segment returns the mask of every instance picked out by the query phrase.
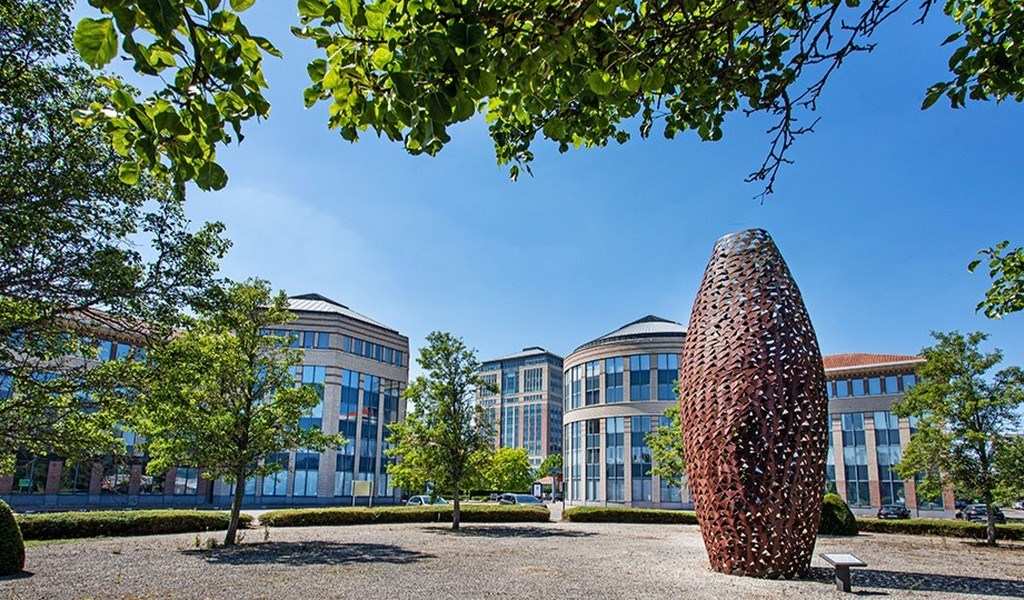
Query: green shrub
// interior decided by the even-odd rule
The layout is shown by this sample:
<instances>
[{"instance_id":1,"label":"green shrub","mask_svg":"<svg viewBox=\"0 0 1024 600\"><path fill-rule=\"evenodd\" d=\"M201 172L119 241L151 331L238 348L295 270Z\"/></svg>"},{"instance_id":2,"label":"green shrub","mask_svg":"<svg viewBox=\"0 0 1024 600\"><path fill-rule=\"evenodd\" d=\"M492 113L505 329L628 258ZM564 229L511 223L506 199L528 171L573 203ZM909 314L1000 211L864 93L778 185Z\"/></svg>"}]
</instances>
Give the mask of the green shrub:
<instances>
[{"instance_id":1,"label":"green shrub","mask_svg":"<svg viewBox=\"0 0 1024 600\"><path fill-rule=\"evenodd\" d=\"M452 505L407 507L396 506L368 508L364 507L351 507L288 509L266 512L260 518L260 524L282 527L323 526L402 523L450 522L453 517ZM462 505L461 510L461 522L549 522L551 512L545 507L535 507L500 505Z\"/></svg>"},{"instance_id":2,"label":"green shrub","mask_svg":"<svg viewBox=\"0 0 1024 600\"><path fill-rule=\"evenodd\" d=\"M825 494L818 533L822 535L833 535L850 536L858 534L858 522L846 503L838 494Z\"/></svg>"},{"instance_id":3,"label":"green shrub","mask_svg":"<svg viewBox=\"0 0 1024 600\"><path fill-rule=\"evenodd\" d=\"M885 520L865 518L861 518L857 520L861 532L891 533L915 535L924 535L948 537L984 539L986 535L986 524L947 519L919 519ZM996 525L996 531L997 539L1008 540L1024 540L1024 526L1018 525Z\"/></svg>"},{"instance_id":4,"label":"green shrub","mask_svg":"<svg viewBox=\"0 0 1024 600\"><path fill-rule=\"evenodd\" d=\"M195 532L211 530L226 530L229 523L229 514L225 512L186 510L141 510L133 511L57 512L18 516L18 522L25 539L37 540L113 536L131 536ZM240 517L240 524L243 528L251 523L252 517L243 513Z\"/></svg>"},{"instance_id":5,"label":"green shrub","mask_svg":"<svg viewBox=\"0 0 1024 600\"><path fill-rule=\"evenodd\" d=\"M667 524L697 524L696 514L692 511L614 507L581 506L565 509L562 519L574 522L632 523Z\"/></svg>"},{"instance_id":6,"label":"green shrub","mask_svg":"<svg viewBox=\"0 0 1024 600\"><path fill-rule=\"evenodd\" d=\"M13 575L22 571L25 561L25 548L22 533L11 509L4 501L0 500L0 576Z\"/></svg>"}]
</instances>

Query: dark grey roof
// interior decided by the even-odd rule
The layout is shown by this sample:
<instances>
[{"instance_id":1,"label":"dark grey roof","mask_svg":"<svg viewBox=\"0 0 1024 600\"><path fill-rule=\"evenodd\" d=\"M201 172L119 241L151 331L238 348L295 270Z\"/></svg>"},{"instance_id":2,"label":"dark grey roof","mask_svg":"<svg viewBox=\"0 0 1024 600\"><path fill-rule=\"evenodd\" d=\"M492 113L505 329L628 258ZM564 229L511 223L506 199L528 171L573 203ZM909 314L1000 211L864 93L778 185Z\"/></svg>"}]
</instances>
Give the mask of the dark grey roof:
<instances>
[{"instance_id":1,"label":"dark grey roof","mask_svg":"<svg viewBox=\"0 0 1024 600\"><path fill-rule=\"evenodd\" d=\"M488 363L523 358L531 356L544 355L549 355L563 361L563 357L546 350L541 347L534 346L525 348L520 352L494 359L482 361Z\"/></svg>"},{"instance_id":2,"label":"dark grey roof","mask_svg":"<svg viewBox=\"0 0 1024 600\"><path fill-rule=\"evenodd\" d=\"M652 315L648 315L642 318L627 324L609 333L597 338L578 347L574 353L585 348L612 343L626 339L645 338L651 338L684 337L686 330L682 324Z\"/></svg>"},{"instance_id":3,"label":"dark grey roof","mask_svg":"<svg viewBox=\"0 0 1024 600\"><path fill-rule=\"evenodd\" d=\"M289 311L331 313L337 314L360 321L398 333L398 331L348 308L348 307L319 294L312 293L289 297Z\"/></svg>"}]
</instances>

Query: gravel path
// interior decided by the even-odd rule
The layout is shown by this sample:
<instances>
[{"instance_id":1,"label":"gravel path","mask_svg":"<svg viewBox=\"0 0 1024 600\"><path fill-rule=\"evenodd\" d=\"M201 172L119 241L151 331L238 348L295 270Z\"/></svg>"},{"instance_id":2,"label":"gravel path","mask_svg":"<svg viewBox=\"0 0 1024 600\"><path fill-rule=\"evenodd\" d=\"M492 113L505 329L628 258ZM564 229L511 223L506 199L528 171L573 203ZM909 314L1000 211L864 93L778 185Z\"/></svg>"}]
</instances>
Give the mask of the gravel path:
<instances>
[{"instance_id":1,"label":"gravel path","mask_svg":"<svg viewBox=\"0 0 1024 600\"><path fill-rule=\"evenodd\" d=\"M694 526L553 523L533 525L468 525L457 535L440 525L393 525L271 529L269 542L263 543L263 530L246 531L246 543L235 549L196 550L194 534L80 541L29 548L27 566L33 575L0 579L0 600L11 598L235 598L358 599L501 598L505 600L559 598L686 598L703 599L770 598L851 598L836 591L824 563L815 557L813 579L797 581L768 581L722 575L709 570L698 529ZM1024 543L989 549L960 540L865 533L855 538L820 538L815 552L852 552L867 562L870 568L854 571L853 590L898 598L1024 598Z\"/></svg>"}]
</instances>

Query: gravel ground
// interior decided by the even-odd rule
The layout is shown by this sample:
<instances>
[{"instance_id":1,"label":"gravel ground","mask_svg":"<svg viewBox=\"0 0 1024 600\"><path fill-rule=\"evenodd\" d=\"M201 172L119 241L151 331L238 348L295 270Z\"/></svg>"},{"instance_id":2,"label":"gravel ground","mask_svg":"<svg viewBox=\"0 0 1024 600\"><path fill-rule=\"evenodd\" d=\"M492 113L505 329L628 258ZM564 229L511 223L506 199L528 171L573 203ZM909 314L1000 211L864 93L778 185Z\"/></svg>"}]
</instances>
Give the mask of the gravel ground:
<instances>
[{"instance_id":1,"label":"gravel ground","mask_svg":"<svg viewBox=\"0 0 1024 600\"><path fill-rule=\"evenodd\" d=\"M727 599L746 598L850 598L835 590L830 569L816 556L812 578L798 581L769 581L723 575L710 571L697 526L550 523L533 525L468 525L456 535L443 526L422 524L271 529L269 542L263 542L263 530L247 530L245 543L234 549L196 550L194 534L93 540L52 544L28 549L27 569L33 574L0 579L0 600L11 598L237 598L358 599L495 598L660 598ZM1008 544L994 550L960 540L865 533L855 538L820 538L815 552L853 552L870 566L853 572L853 591L897 598L1024 598L1024 544Z\"/></svg>"}]
</instances>

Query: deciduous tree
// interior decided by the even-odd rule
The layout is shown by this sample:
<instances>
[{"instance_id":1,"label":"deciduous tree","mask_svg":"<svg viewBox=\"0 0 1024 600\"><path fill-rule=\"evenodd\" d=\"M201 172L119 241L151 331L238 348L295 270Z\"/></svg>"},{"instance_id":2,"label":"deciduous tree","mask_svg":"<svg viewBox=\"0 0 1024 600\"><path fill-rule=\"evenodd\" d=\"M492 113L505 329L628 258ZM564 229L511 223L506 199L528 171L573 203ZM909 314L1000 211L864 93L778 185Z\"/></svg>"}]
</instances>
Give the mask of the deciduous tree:
<instances>
[{"instance_id":1,"label":"deciduous tree","mask_svg":"<svg viewBox=\"0 0 1024 600\"><path fill-rule=\"evenodd\" d=\"M460 528L461 490L483 474L492 445L492 433L483 410L475 401L477 390L488 385L479 375L480 365L473 351L466 346L463 340L448 333L434 331L427 336L427 346L421 349L417 362L425 373L408 386L402 395L412 406L404 420L391 426L388 455L398 457L398 464L388 466L388 472L400 486L433 482L438 489L451 490L453 498L453 531Z\"/></svg>"},{"instance_id":2,"label":"deciduous tree","mask_svg":"<svg viewBox=\"0 0 1024 600\"><path fill-rule=\"evenodd\" d=\"M945 486L951 486L984 502L988 508L987 543L996 544L993 508L996 501L1009 501L1024 493L1024 480L1019 479L1020 469L1011 467L1024 462L1024 445L1009 434L1020 424L1019 408L1024 404L1024 372L1016 365L991 373L1003 358L999 350L983 354L978 347L988 336L979 332L963 335L955 331L949 333L933 332L936 344L921 351L927 361L918 369L918 382L892 410L900 416L916 418L916 428L896 470L905 479L924 474L918 485L920 495L938 495Z\"/></svg>"},{"instance_id":3,"label":"deciduous tree","mask_svg":"<svg viewBox=\"0 0 1024 600\"><path fill-rule=\"evenodd\" d=\"M155 475L177 465L197 465L206 479L223 478L234 486L229 529L224 544L234 545L245 482L249 478L267 476L288 466L266 459L271 455L296 449L319 451L345 443L339 436L324 434L319 426L303 427L299 421L323 401L323 390L308 386L297 387L292 369L302 361L302 350L289 348L289 339L267 334L270 328L291 322L295 316L287 311L287 299L283 292L273 295L267 282L252 279L243 283L231 283L212 293L210 303L199 311L186 330L151 348L146 362L137 366L140 384L131 423L144 440L141 446L151 454L147 470Z\"/></svg>"},{"instance_id":4,"label":"deciduous tree","mask_svg":"<svg viewBox=\"0 0 1024 600\"><path fill-rule=\"evenodd\" d=\"M675 486L680 487L685 480L685 461L681 431L680 410L677 404L664 410L664 416L670 420L670 424L666 426L659 426L646 436L647 445L650 449L654 464L651 473L669 481Z\"/></svg>"},{"instance_id":5,"label":"deciduous tree","mask_svg":"<svg viewBox=\"0 0 1024 600\"><path fill-rule=\"evenodd\" d=\"M522 492L529 491L534 479L534 472L530 465L529 455L524 448L500 448L490 456L484 477L489 489L510 492Z\"/></svg>"},{"instance_id":6,"label":"deciduous tree","mask_svg":"<svg viewBox=\"0 0 1024 600\"><path fill-rule=\"evenodd\" d=\"M130 165L109 146L98 126L83 127L72 121L73 110L90 103L105 104L112 99L82 65L71 56L69 1L1 1L0 6L0 415L0 470L6 470L19 447L35 453L53 452L72 460L119 448L112 426L120 415L97 400L119 385L124 361L112 361L96 367L97 337L120 336L138 341L173 324L179 311L199 297L212 281L219 259L227 249L220 224L209 224L192 233L180 202L172 198L167 188L143 172L136 180L137 185L125 185L121 176Z\"/></svg>"}]
</instances>

